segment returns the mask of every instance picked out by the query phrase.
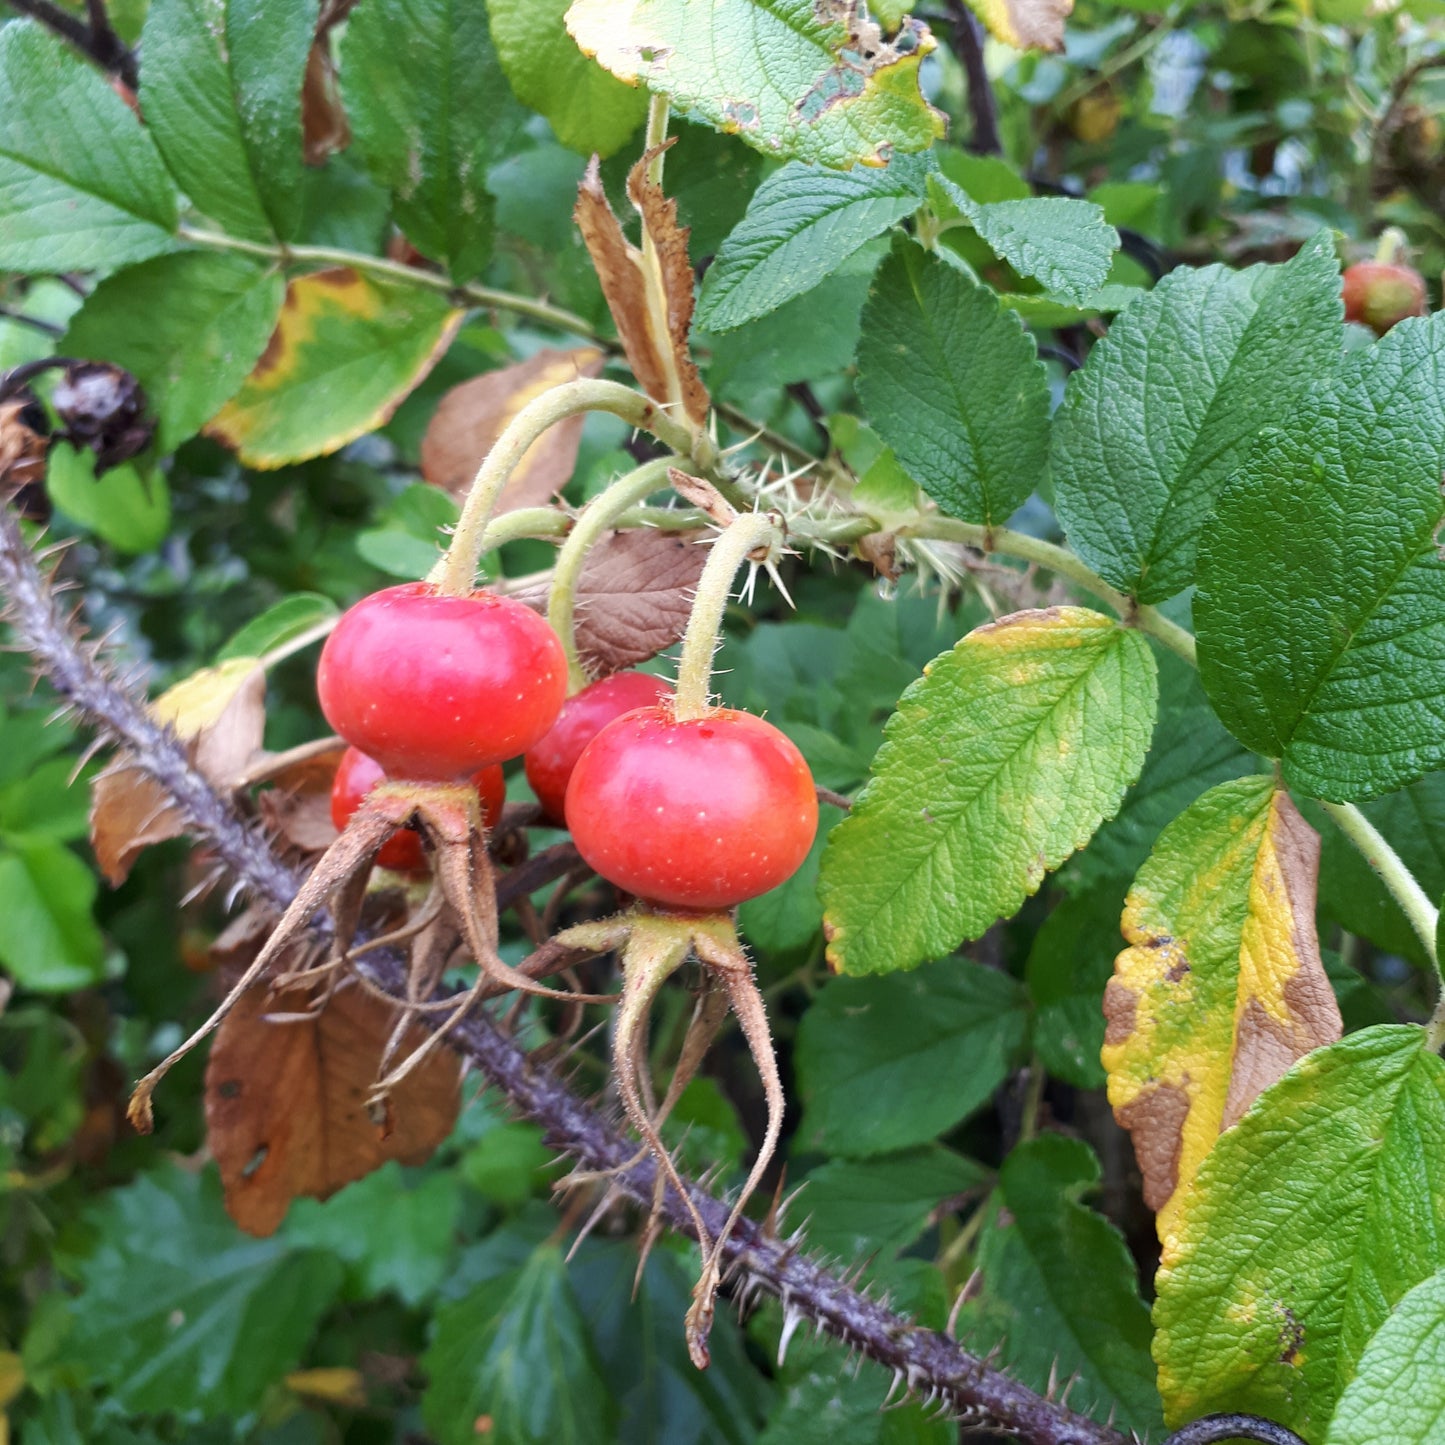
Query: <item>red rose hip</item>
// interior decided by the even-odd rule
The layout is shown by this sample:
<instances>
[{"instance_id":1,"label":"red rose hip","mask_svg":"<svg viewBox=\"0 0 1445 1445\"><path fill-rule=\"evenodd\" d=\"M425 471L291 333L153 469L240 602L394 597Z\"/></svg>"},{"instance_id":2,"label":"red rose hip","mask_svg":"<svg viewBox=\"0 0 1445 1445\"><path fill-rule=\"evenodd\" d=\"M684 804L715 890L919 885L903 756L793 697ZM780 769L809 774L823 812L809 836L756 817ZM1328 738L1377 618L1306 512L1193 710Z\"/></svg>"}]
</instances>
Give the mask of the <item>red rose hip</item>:
<instances>
[{"instance_id":1,"label":"red rose hip","mask_svg":"<svg viewBox=\"0 0 1445 1445\"><path fill-rule=\"evenodd\" d=\"M344 829L368 793L387 777L376 761L354 747L347 747L336 773L331 792L331 817L338 830ZM379 866L399 872L418 872L426 870L427 862L421 836L411 829L400 829L379 850L375 861ZM484 824L489 831L499 819L504 805L506 789L505 778L500 765L490 765L476 772L472 780L478 789Z\"/></svg>"},{"instance_id":2,"label":"red rose hip","mask_svg":"<svg viewBox=\"0 0 1445 1445\"><path fill-rule=\"evenodd\" d=\"M566 696L566 661L560 641L542 618L520 603L479 590L463 597L444 594L425 582L387 588L361 600L344 614L324 646L317 673L318 696L327 721L348 743L370 756L395 780L458 780L525 751L551 728Z\"/></svg>"},{"instance_id":3,"label":"red rose hip","mask_svg":"<svg viewBox=\"0 0 1445 1445\"><path fill-rule=\"evenodd\" d=\"M1377 261L1363 261L1348 267L1343 274L1343 295L1346 320L1365 324L1380 337L1405 317L1426 315L1426 289L1424 280L1419 272L1408 266Z\"/></svg>"},{"instance_id":4,"label":"red rose hip","mask_svg":"<svg viewBox=\"0 0 1445 1445\"><path fill-rule=\"evenodd\" d=\"M560 825L565 821L565 799L572 772L583 751L601 729L619 717L638 708L649 707L672 695L672 688L664 679L634 671L623 671L593 683L566 700L554 726L543 739L528 750L525 759L525 774L548 819Z\"/></svg>"},{"instance_id":5,"label":"red rose hip","mask_svg":"<svg viewBox=\"0 0 1445 1445\"><path fill-rule=\"evenodd\" d=\"M614 885L649 902L682 909L723 910L772 889L790 877L805 859L816 833L818 810L813 778L799 750L778 728L753 715L721 708L699 719L677 721L666 704L625 714L598 733L577 762L566 794L566 816L576 845L587 864Z\"/></svg>"}]
</instances>

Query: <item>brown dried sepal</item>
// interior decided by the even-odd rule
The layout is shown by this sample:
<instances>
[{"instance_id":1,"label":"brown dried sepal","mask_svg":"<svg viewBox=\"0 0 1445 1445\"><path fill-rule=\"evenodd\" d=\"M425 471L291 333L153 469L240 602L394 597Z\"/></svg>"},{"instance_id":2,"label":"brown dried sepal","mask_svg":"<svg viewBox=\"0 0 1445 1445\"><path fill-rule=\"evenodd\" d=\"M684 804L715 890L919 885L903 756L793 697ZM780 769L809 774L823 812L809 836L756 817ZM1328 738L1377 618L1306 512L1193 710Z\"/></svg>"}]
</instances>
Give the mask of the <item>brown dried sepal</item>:
<instances>
[{"instance_id":1,"label":"brown dried sepal","mask_svg":"<svg viewBox=\"0 0 1445 1445\"><path fill-rule=\"evenodd\" d=\"M35 398L27 392L0 403L0 497L6 498L25 487L44 482L50 438L35 424L43 419L43 413L37 415Z\"/></svg>"},{"instance_id":2,"label":"brown dried sepal","mask_svg":"<svg viewBox=\"0 0 1445 1445\"><path fill-rule=\"evenodd\" d=\"M576 641L584 666L591 676L600 677L647 660L677 642L685 631L695 590L707 557L707 549L690 535L643 529L611 532L588 552L577 587ZM526 581L511 591L512 597L545 614L550 578Z\"/></svg>"},{"instance_id":3,"label":"brown dried sepal","mask_svg":"<svg viewBox=\"0 0 1445 1445\"><path fill-rule=\"evenodd\" d=\"M366 1105L386 1046L400 1013L354 983L345 983L322 1001L301 988L273 995L257 988L239 1002L218 1031L207 1067L205 1097L208 1142L220 1168L227 1210L240 1227L253 1235L269 1235L279 1227L294 1197L325 1198L393 1159L408 1165L422 1164L449 1135L460 1107L460 1065L448 1051L434 1051L391 1090L391 1131L385 1134L371 1119ZM407 1028L403 1045L409 1053L426 1041L420 1024Z\"/></svg>"},{"instance_id":4,"label":"brown dried sepal","mask_svg":"<svg viewBox=\"0 0 1445 1445\"><path fill-rule=\"evenodd\" d=\"M480 464L508 424L526 404L553 387L581 378L595 378L601 371L606 357L598 348L585 347L570 350L542 349L527 360L473 377L446 392L428 426L421 447L421 469L426 481L458 497L466 495ZM497 513L545 503L569 482L575 465L585 418L579 414L550 427L525 453L506 484L495 509Z\"/></svg>"},{"instance_id":5,"label":"brown dried sepal","mask_svg":"<svg viewBox=\"0 0 1445 1445\"><path fill-rule=\"evenodd\" d=\"M676 205L646 173L658 149L646 152L629 173L627 189L657 260L656 270L650 273L641 250L629 244L601 186L598 157L593 157L581 182L574 217L594 265L630 367L643 390L662 405L679 410L697 430L706 422L710 399L689 353L689 334L694 305L694 277L688 254L689 229L678 224Z\"/></svg>"}]
</instances>

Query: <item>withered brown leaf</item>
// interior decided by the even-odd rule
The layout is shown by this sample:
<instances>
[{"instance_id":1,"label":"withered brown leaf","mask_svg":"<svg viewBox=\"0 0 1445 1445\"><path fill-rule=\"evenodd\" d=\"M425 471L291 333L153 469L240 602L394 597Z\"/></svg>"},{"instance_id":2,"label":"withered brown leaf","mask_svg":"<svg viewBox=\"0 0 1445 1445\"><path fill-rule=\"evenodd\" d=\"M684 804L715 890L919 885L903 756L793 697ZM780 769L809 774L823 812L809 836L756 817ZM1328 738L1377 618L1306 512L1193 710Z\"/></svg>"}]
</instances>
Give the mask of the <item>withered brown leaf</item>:
<instances>
[{"instance_id":1,"label":"withered brown leaf","mask_svg":"<svg viewBox=\"0 0 1445 1445\"><path fill-rule=\"evenodd\" d=\"M509 422L528 402L549 389L578 378L599 376L605 355L595 347L569 350L542 349L525 361L471 378L446 392L431 420L421 446L421 467L425 480L459 497L467 493L479 465ZM497 513L545 503L568 483L574 468L585 418L579 414L552 427L528 449L503 490L496 509Z\"/></svg>"},{"instance_id":2,"label":"withered brown leaf","mask_svg":"<svg viewBox=\"0 0 1445 1445\"><path fill-rule=\"evenodd\" d=\"M602 676L646 660L680 640L685 629L696 586L709 552L690 535L643 528L611 533L589 551L577 588L576 631L578 648L584 664L593 676ZM528 580L511 591L515 597L539 611L545 611L548 579Z\"/></svg>"},{"instance_id":3,"label":"withered brown leaf","mask_svg":"<svg viewBox=\"0 0 1445 1445\"><path fill-rule=\"evenodd\" d=\"M271 786L258 795L258 808L269 832L303 853L321 852L335 840L337 833L331 814L331 791L336 771L345 752L344 743L324 752L309 756L270 776Z\"/></svg>"},{"instance_id":4,"label":"withered brown leaf","mask_svg":"<svg viewBox=\"0 0 1445 1445\"><path fill-rule=\"evenodd\" d=\"M206 1072L205 1106L209 1145L220 1169L228 1213L245 1232L262 1236L275 1233L295 1197L325 1198L391 1160L410 1165L423 1163L450 1133L460 1108L460 1064L453 1053L436 1049L396 1086L391 1095L392 1131L385 1136L369 1116L366 1103L398 1011L352 982L338 988L315 1017L272 1022L267 1016L306 1013L312 997L305 989L270 996L264 988L254 989L237 1004L216 1035ZM410 1027L401 1048L409 1053L427 1037L419 1025Z\"/></svg>"},{"instance_id":5,"label":"withered brown leaf","mask_svg":"<svg viewBox=\"0 0 1445 1445\"><path fill-rule=\"evenodd\" d=\"M677 206L646 173L656 151L648 151L630 171L627 190L658 259L663 293L655 307L648 293L648 279L642 252L628 242L602 188L597 157L592 158L580 186L574 217L590 254L631 369L643 391L664 406L679 407L691 423L699 427L706 421L710 398L689 353L688 340L694 305L694 276L688 256L689 229L678 224Z\"/></svg>"}]
</instances>

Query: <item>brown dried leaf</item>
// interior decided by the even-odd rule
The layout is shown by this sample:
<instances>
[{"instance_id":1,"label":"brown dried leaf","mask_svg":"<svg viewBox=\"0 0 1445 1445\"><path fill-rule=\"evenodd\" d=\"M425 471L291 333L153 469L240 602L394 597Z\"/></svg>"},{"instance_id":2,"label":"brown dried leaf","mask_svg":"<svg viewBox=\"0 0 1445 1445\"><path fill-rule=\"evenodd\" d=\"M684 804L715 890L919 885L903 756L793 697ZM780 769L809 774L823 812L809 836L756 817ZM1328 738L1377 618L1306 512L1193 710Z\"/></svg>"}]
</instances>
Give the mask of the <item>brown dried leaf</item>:
<instances>
[{"instance_id":1,"label":"brown dried leaf","mask_svg":"<svg viewBox=\"0 0 1445 1445\"><path fill-rule=\"evenodd\" d=\"M229 792L260 748L264 729L265 672L254 659L244 658L196 673L152 703L151 713L191 743L193 758L201 772L217 787ZM147 847L183 835L185 823L160 786L139 770L129 754L122 753L92 782L90 821L91 844L104 877L115 887L124 882L136 858Z\"/></svg>"},{"instance_id":2,"label":"brown dried leaf","mask_svg":"<svg viewBox=\"0 0 1445 1445\"><path fill-rule=\"evenodd\" d=\"M970 0L991 33L1004 43L1019 49L1063 50L1064 19L1072 12L1074 0Z\"/></svg>"},{"instance_id":3,"label":"brown dried leaf","mask_svg":"<svg viewBox=\"0 0 1445 1445\"><path fill-rule=\"evenodd\" d=\"M695 588L707 558L707 548L688 535L642 529L613 532L590 550L578 583L576 621L577 643L584 665L593 676L603 676L651 658L680 639L685 629ZM511 594L538 611L545 612L548 578L520 584Z\"/></svg>"},{"instance_id":4,"label":"brown dried leaf","mask_svg":"<svg viewBox=\"0 0 1445 1445\"><path fill-rule=\"evenodd\" d=\"M691 475L675 467L670 467L668 471L669 482L675 491L685 500L704 512L721 527L729 526L737 515L736 511L713 484L705 479Z\"/></svg>"},{"instance_id":5,"label":"brown dried leaf","mask_svg":"<svg viewBox=\"0 0 1445 1445\"><path fill-rule=\"evenodd\" d=\"M34 400L17 398L0 404L0 490L5 492L42 481L45 476L49 440L27 424L26 416Z\"/></svg>"},{"instance_id":6,"label":"brown dried leaf","mask_svg":"<svg viewBox=\"0 0 1445 1445\"><path fill-rule=\"evenodd\" d=\"M205 1103L209 1145L220 1167L227 1210L241 1228L254 1235L274 1234L294 1197L325 1198L394 1158L410 1166L424 1162L451 1131L460 1107L460 1066L454 1054L436 1049L394 1088L390 1101L393 1127L386 1138L370 1118L366 1102L398 1012L354 983L339 987L315 1018L273 1023L266 1016L305 1013L313 1001L306 990L273 996L254 988L236 1006L218 1031L207 1066ZM407 1053L424 1043L425 1031L413 1024L402 1046Z\"/></svg>"},{"instance_id":7,"label":"brown dried leaf","mask_svg":"<svg viewBox=\"0 0 1445 1445\"><path fill-rule=\"evenodd\" d=\"M331 819L330 796L335 774L345 750L344 743L295 763L271 777L272 786L258 795L258 809L269 831L290 846L304 853L321 852L335 840L338 833Z\"/></svg>"},{"instance_id":8,"label":"brown dried leaf","mask_svg":"<svg viewBox=\"0 0 1445 1445\"><path fill-rule=\"evenodd\" d=\"M605 354L594 347L571 350L542 349L527 360L468 380L447 391L433 416L421 445L421 467L425 480L459 497L467 493L478 467L506 426L525 405L550 388L580 378L600 375ZM585 418L579 415L552 427L527 450L502 493L496 512L544 504L567 484L574 468Z\"/></svg>"},{"instance_id":9,"label":"brown dried leaf","mask_svg":"<svg viewBox=\"0 0 1445 1445\"><path fill-rule=\"evenodd\" d=\"M706 419L710 399L688 351L688 334L694 305L693 274L687 253L688 229L678 225L676 203L646 178L646 166L656 151L646 153L629 174L628 192L660 260L663 294L653 306L642 253L628 242L602 188L597 157L591 161L580 186L574 217L587 247L632 370L643 391L664 406L679 407L693 424L700 427Z\"/></svg>"},{"instance_id":10,"label":"brown dried leaf","mask_svg":"<svg viewBox=\"0 0 1445 1445\"><path fill-rule=\"evenodd\" d=\"M344 150L351 143L351 132L341 96L337 72L326 30L322 29L311 46L304 75L301 100L302 105L303 153L306 164L319 167L332 155Z\"/></svg>"}]
</instances>

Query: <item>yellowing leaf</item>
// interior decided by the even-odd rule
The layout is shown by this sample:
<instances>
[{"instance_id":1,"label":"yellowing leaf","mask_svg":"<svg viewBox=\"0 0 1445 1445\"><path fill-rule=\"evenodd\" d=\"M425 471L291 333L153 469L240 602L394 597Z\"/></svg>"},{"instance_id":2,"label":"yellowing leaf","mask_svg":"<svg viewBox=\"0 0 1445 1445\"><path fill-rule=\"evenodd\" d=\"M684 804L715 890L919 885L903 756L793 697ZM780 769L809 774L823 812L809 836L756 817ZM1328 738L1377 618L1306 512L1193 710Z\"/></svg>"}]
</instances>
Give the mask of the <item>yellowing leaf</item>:
<instances>
[{"instance_id":1,"label":"yellowing leaf","mask_svg":"<svg viewBox=\"0 0 1445 1445\"><path fill-rule=\"evenodd\" d=\"M918 62L936 46L927 26L908 18L890 39L853 0L717 0L705 5L686 0L575 0L567 14L567 27L581 48L619 78L669 96L681 110L692 111L771 157L790 157L847 170L855 164L883 165L893 151L922 151L944 132L943 117L925 102L918 88Z\"/></svg>"},{"instance_id":2,"label":"yellowing leaf","mask_svg":"<svg viewBox=\"0 0 1445 1445\"><path fill-rule=\"evenodd\" d=\"M292 1372L285 1377L285 1385L296 1394L353 1408L364 1408L367 1403L365 1379L360 1371L345 1367L318 1367Z\"/></svg>"},{"instance_id":3,"label":"yellowing leaf","mask_svg":"<svg viewBox=\"0 0 1445 1445\"><path fill-rule=\"evenodd\" d=\"M992 35L1006 44L1022 49L1040 49L1048 51L1061 51L1064 47L1064 20L1073 10L1074 0L968 0Z\"/></svg>"},{"instance_id":4,"label":"yellowing leaf","mask_svg":"<svg viewBox=\"0 0 1445 1445\"><path fill-rule=\"evenodd\" d=\"M421 445L421 468L426 481L460 498L468 490L480 464L501 433L523 407L548 389L582 377L596 377L601 371L605 354L596 348L559 349L541 349L526 360L466 380L445 393L428 427ZM575 465L585 418L579 414L552 427L526 450L501 494L496 512L543 504L568 483Z\"/></svg>"},{"instance_id":5,"label":"yellowing leaf","mask_svg":"<svg viewBox=\"0 0 1445 1445\"><path fill-rule=\"evenodd\" d=\"M1165 830L1128 894L1121 927L1130 946L1119 955L1104 998L1108 1027L1101 1057L1109 1076L1108 1095L1119 1123L1130 1130L1161 1239L1167 1241L1190 1183L1221 1132L1236 1124L1259 1094L1306 1054L1341 1037L1341 1016L1320 959L1314 924L1320 840L1272 778L1255 776L1223 783L1200 798Z\"/></svg>"},{"instance_id":6,"label":"yellowing leaf","mask_svg":"<svg viewBox=\"0 0 1445 1445\"><path fill-rule=\"evenodd\" d=\"M208 434L234 448L245 465L266 470L331 452L385 423L445 351L465 315L437 293L375 280L344 267L300 277L288 285L280 320L256 366L239 391L206 428Z\"/></svg>"}]
</instances>

